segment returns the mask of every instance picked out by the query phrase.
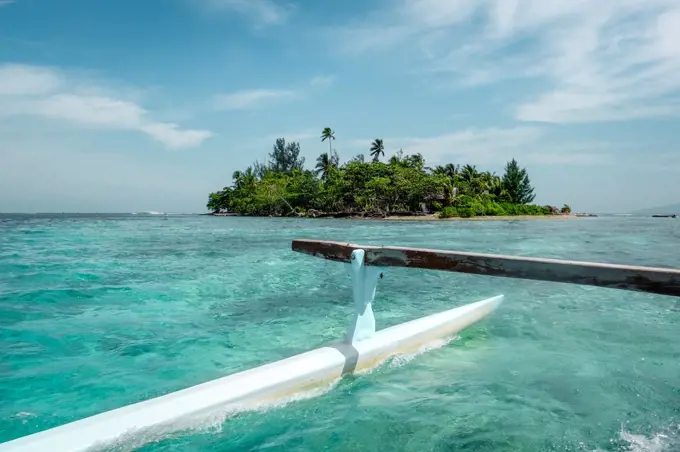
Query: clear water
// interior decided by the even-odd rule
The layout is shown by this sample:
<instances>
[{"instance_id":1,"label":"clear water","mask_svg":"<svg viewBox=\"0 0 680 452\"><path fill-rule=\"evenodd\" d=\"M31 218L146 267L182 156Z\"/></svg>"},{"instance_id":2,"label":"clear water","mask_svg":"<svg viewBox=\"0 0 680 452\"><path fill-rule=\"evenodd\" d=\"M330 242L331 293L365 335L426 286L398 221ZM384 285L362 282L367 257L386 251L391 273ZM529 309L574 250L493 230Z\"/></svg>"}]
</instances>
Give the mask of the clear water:
<instances>
[{"instance_id":1,"label":"clear water","mask_svg":"<svg viewBox=\"0 0 680 452\"><path fill-rule=\"evenodd\" d=\"M290 252L292 238L316 238L374 244L393 244L633 264L680 267L680 220L623 217L560 221L423 223L334 220L304 220L162 216L0 216L0 442L15 438L321 346L343 336L351 312L350 287L341 265ZM370 374L344 379L328 393L257 413L249 413L144 446L143 451L357 451L569 451L680 450L680 303L673 298L594 288L394 268L379 284L375 308L379 328L504 292L507 300L492 317L462 333L460 338L437 350L386 364Z\"/></svg>"}]
</instances>

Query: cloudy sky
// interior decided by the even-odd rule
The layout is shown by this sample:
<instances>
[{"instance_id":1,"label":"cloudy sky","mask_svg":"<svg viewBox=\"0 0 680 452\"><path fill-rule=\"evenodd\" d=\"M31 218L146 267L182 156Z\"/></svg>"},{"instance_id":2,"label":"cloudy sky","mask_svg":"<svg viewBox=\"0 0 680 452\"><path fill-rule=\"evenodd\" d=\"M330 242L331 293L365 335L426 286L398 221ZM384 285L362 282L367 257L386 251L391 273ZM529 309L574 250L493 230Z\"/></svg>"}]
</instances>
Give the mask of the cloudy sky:
<instances>
[{"instance_id":1,"label":"cloudy sky","mask_svg":"<svg viewBox=\"0 0 680 452\"><path fill-rule=\"evenodd\" d=\"M195 0L0 0L0 211L202 212L209 192L229 184L231 172L267 155L276 136L299 141L309 164L327 147L318 140L323 126L336 130L335 146L344 160L368 149L371 139L384 138L388 154L400 149L422 153L429 163L468 163L500 173L506 160L514 157L527 168L538 193L537 202L558 205L566 202L579 211L621 212L679 202L680 177L680 1L676 0Z\"/></svg>"}]
</instances>

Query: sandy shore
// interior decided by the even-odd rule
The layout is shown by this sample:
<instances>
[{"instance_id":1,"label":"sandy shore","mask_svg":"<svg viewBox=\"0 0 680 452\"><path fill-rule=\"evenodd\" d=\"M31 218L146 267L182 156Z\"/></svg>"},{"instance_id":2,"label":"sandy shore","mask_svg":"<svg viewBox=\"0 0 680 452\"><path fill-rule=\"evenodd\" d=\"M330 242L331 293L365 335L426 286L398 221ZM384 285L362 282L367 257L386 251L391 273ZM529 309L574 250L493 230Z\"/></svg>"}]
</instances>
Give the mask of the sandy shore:
<instances>
[{"instance_id":1,"label":"sandy shore","mask_svg":"<svg viewBox=\"0 0 680 452\"><path fill-rule=\"evenodd\" d=\"M464 218L460 217L455 217L442 219L435 214L427 214L429 215L411 216L366 217L358 216L351 216L339 218L330 217L310 218L311 219L333 219L356 220L379 221L511 221L515 220L519 221L530 220L561 220L581 218L580 216L572 215L546 215L538 216L530 215L508 216L481 216ZM202 215L217 216L233 216L238 217L242 215L220 213L216 214L209 213ZM292 218L290 217L268 217L271 218Z\"/></svg>"},{"instance_id":2,"label":"sandy shore","mask_svg":"<svg viewBox=\"0 0 680 452\"><path fill-rule=\"evenodd\" d=\"M503 221L518 220L522 221L527 220L541 220L574 219L581 218L573 215L549 215L535 216L531 215L509 216L484 216L464 218L456 217L442 219L433 213L429 215L421 216L392 216L384 218L350 218L353 219L372 220L403 221Z\"/></svg>"}]
</instances>

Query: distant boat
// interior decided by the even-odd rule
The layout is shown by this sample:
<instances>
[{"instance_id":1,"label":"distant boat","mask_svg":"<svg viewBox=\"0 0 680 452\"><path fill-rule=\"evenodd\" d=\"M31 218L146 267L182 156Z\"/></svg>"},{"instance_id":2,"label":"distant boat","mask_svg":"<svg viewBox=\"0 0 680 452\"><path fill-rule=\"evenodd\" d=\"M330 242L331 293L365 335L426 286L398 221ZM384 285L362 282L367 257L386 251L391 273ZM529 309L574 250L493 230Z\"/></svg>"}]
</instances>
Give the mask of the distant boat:
<instances>
[{"instance_id":1,"label":"distant boat","mask_svg":"<svg viewBox=\"0 0 680 452\"><path fill-rule=\"evenodd\" d=\"M657 218L677 218L677 215L675 214L654 214L656 215L652 215L652 217Z\"/></svg>"}]
</instances>

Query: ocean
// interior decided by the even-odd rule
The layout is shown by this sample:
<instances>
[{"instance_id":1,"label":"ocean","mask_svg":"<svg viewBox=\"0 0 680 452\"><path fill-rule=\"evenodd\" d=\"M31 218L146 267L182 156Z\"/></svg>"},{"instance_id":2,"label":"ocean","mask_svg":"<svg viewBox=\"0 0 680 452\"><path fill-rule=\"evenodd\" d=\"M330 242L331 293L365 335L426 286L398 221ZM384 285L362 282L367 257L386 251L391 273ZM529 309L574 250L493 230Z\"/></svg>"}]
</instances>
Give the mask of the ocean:
<instances>
[{"instance_id":1,"label":"ocean","mask_svg":"<svg viewBox=\"0 0 680 452\"><path fill-rule=\"evenodd\" d=\"M0 215L0 442L6 441L328 344L344 336L353 309L349 281L342 265L289 251L292 238L309 238L680 268L680 220L633 217L605 217L570 220L462 222L417 222L249 218L184 215L61 215ZM502 293L506 300L494 314L439 348L411 356L398 357L367 374L344 378L334 386L283 405L221 419L140 447L147 451L680 451L680 299L591 287L394 268L379 283L374 307L378 329Z\"/></svg>"}]
</instances>

